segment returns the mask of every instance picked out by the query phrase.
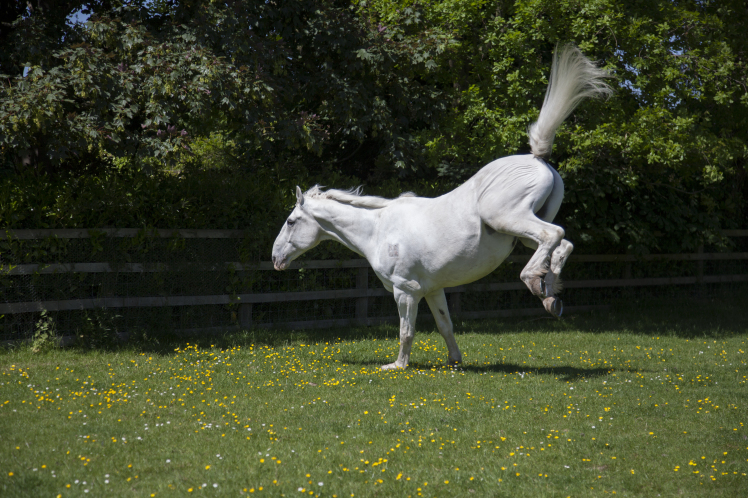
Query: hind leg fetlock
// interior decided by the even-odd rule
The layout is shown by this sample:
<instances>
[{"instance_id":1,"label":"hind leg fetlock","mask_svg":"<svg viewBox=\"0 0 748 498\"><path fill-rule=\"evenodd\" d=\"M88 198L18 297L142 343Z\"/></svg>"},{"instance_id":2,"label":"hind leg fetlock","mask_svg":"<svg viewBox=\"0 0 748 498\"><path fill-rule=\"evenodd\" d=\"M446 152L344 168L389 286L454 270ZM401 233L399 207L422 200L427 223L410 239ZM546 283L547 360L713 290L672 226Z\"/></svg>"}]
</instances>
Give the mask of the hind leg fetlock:
<instances>
[{"instance_id":1,"label":"hind leg fetlock","mask_svg":"<svg viewBox=\"0 0 748 498\"><path fill-rule=\"evenodd\" d=\"M548 290L552 288L548 286L546 280L548 273L540 274L533 272L523 272L520 277L521 279L526 285L533 295L537 296L543 300L547 296Z\"/></svg>"},{"instance_id":2,"label":"hind leg fetlock","mask_svg":"<svg viewBox=\"0 0 748 498\"><path fill-rule=\"evenodd\" d=\"M562 281L560 275L563 268L574 248L573 244L566 240L564 238L552 253L550 263L550 272L544 276L546 287L551 290L546 296L554 296L561 292L563 288Z\"/></svg>"},{"instance_id":3,"label":"hind leg fetlock","mask_svg":"<svg viewBox=\"0 0 748 498\"><path fill-rule=\"evenodd\" d=\"M556 295L560 290L559 279L557 275L550 271L543 276L543 286L545 290L544 297L548 297Z\"/></svg>"}]
</instances>

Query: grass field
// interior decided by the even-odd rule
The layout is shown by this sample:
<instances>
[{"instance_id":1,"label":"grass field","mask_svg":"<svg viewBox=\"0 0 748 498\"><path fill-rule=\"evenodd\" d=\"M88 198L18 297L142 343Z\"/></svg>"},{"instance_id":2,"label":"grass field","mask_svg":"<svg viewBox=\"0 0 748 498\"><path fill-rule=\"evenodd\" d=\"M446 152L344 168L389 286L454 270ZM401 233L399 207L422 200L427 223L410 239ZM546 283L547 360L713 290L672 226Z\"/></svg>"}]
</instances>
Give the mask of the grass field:
<instances>
[{"instance_id":1,"label":"grass field","mask_svg":"<svg viewBox=\"0 0 748 498\"><path fill-rule=\"evenodd\" d=\"M743 298L725 301L634 304L605 314L584 314L562 320L522 319L457 323L458 339L466 363L456 369L445 366L446 348L431 323L422 322L408 370L382 373L378 366L394 360L398 346L395 326L308 332L258 331L204 339L142 342L108 350L64 349L35 354L26 346L0 351L0 496L235 496L239 495L355 497L456 496L748 496L748 315Z\"/></svg>"}]
</instances>

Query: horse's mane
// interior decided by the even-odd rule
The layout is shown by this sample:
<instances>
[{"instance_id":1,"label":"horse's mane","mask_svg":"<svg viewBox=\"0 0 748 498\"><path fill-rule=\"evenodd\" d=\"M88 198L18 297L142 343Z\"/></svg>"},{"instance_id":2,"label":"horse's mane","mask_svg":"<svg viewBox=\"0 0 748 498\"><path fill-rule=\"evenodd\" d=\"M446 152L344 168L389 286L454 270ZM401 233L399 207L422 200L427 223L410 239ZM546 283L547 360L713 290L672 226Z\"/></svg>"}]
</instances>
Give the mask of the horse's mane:
<instances>
[{"instance_id":1,"label":"horse's mane","mask_svg":"<svg viewBox=\"0 0 748 498\"><path fill-rule=\"evenodd\" d=\"M306 192L303 196L315 199L327 199L334 200L341 203L363 208L376 209L383 208L395 201L401 198L408 197L417 197L413 192L404 192L397 198L393 199L389 199L377 196L366 196L361 194L362 188L361 186L345 190L330 189L322 191L323 187L319 185L315 185Z\"/></svg>"}]
</instances>

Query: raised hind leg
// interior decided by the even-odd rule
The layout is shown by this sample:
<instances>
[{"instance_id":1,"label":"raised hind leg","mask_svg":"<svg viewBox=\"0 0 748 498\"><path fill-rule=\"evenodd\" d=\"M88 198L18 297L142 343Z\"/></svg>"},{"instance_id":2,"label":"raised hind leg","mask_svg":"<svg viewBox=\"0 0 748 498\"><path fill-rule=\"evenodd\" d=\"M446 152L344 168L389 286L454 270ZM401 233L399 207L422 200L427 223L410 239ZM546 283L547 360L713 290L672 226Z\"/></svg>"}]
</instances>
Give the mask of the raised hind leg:
<instances>
[{"instance_id":1,"label":"raised hind leg","mask_svg":"<svg viewBox=\"0 0 748 498\"><path fill-rule=\"evenodd\" d=\"M551 272L551 256L563 239L565 233L562 228L538 219L532 214L532 218L523 220L514 224L517 228L511 231L506 229L501 230L519 237L521 241L528 247L535 248L535 252L519 276L534 295L543 298L553 294L553 288L546 285L545 277Z\"/></svg>"},{"instance_id":2,"label":"raised hind leg","mask_svg":"<svg viewBox=\"0 0 748 498\"><path fill-rule=\"evenodd\" d=\"M447 345L449 358L448 360L450 364L457 364L462 363L462 356L455 340L453 332L453 325L448 310L446 297L443 288L425 297L426 300L433 315L440 333L443 337Z\"/></svg>"},{"instance_id":3,"label":"raised hind leg","mask_svg":"<svg viewBox=\"0 0 748 498\"><path fill-rule=\"evenodd\" d=\"M502 231L518 236L524 245L535 249L535 253L522 271L520 277L532 293L541 299L546 310L555 316L560 316L562 309L561 301L555 297L554 291L556 276L552 271L552 256L561 245L565 233L562 228L539 219L533 215L529 215L520 221L515 221L514 225L515 229L511 231L504 229Z\"/></svg>"},{"instance_id":4,"label":"raised hind leg","mask_svg":"<svg viewBox=\"0 0 748 498\"><path fill-rule=\"evenodd\" d=\"M552 256L566 234L562 228L551 223L557 213L562 201L564 189L562 180L557 172L544 161L535 159L525 162L519 157L514 159L511 168L511 181L501 183L496 180L492 181L490 195L486 194L479 198L479 213L483 222L498 232L516 236L526 245L534 248L535 252L519 276L532 293L540 298L548 311L556 316L560 314L560 308L556 303L553 287L554 276L549 277Z\"/></svg>"},{"instance_id":5,"label":"raised hind leg","mask_svg":"<svg viewBox=\"0 0 748 498\"><path fill-rule=\"evenodd\" d=\"M542 287L543 292L539 296L543 302L544 306L548 312L558 317L563 313L563 304L561 300L557 295L562 291L562 284L560 276L562 270L569 256L573 250L573 244L566 239L562 239L558 246L551 254L549 270L543 278ZM529 239L520 239L524 246L538 250L538 244Z\"/></svg>"}]
</instances>

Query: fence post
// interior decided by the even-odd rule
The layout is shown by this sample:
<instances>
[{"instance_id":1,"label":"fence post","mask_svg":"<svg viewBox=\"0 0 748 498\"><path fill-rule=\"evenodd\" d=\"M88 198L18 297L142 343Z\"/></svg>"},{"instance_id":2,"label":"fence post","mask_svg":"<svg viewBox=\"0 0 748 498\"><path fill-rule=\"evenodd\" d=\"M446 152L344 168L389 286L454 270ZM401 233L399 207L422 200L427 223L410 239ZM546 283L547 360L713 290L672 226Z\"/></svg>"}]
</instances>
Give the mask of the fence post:
<instances>
[{"instance_id":1,"label":"fence post","mask_svg":"<svg viewBox=\"0 0 748 498\"><path fill-rule=\"evenodd\" d=\"M357 298L355 315L357 323L362 326L368 325L368 304L369 298L365 296ZM358 269L356 280L356 290L368 290L368 267L362 267Z\"/></svg>"},{"instance_id":2,"label":"fence post","mask_svg":"<svg viewBox=\"0 0 748 498\"><path fill-rule=\"evenodd\" d=\"M239 304L239 322L242 329L248 330L252 328L252 314L253 304L251 303Z\"/></svg>"}]
</instances>

